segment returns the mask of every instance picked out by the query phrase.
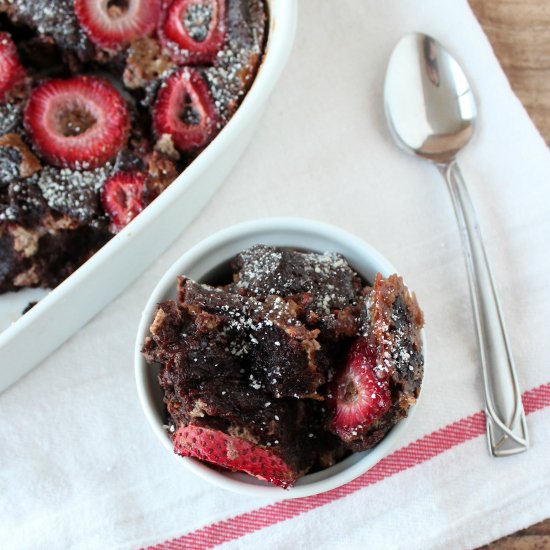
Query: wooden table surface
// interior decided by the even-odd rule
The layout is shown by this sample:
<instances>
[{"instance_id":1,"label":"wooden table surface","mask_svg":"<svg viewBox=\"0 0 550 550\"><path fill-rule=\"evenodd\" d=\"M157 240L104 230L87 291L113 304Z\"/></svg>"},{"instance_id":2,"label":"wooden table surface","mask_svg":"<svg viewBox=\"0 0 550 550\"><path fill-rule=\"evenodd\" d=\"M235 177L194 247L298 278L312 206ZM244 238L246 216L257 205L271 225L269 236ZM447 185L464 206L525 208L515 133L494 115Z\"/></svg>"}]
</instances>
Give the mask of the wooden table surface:
<instances>
[{"instance_id":1,"label":"wooden table surface","mask_svg":"<svg viewBox=\"0 0 550 550\"><path fill-rule=\"evenodd\" d=\"M470 5L484 29L503 68L509 79L513 89L523 104L548 145L550 145L550 0L469 0Z\"/></svg>"},{"instance_id":2,"label":"wooden table surface","mask_svg":"<svg viewBox=\"0 0 550 550\"><path fill-rule=\"evenodd\" d=\"M503 68L513 88L548 145L550 145L550 0L469 0L470 5L484 29ZM550 550L550 519L485 546L482 550Z\"/></svg>"}]
</instances>

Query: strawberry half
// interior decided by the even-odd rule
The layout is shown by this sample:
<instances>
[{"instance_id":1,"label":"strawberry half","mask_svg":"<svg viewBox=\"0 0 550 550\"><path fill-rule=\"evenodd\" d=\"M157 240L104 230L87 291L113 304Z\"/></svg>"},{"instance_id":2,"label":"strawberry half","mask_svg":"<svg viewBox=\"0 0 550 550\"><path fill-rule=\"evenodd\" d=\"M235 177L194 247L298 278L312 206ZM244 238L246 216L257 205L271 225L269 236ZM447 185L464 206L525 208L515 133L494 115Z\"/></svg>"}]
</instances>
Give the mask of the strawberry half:
<instances>
[{"instance_id":1,"label":"strawberry half","mask_svg":"<svg viewBox=\"0 0 550 550\"><path fill-rule=\"evenodd\" d=\"M156 28L160 12L160 0L75 0L74 6L77 17L92 42L103 49L116 51L136 38L151 34Z\"/></svg>"},{"instance_id":2,"label":"strawberry half","mask_svg":"<svg viewBox=\"0 0 550 550\"><path fill-rule=\"evenodd\" d=\"M217 430L190 425L178 428L173 437L175 453L185 457L192 457L235 471L240 471L283 488L287 488L293 485L297 478L297 474L278 456L266 448L255 445L247 440L225 434Z\"/></svg>"},{"instance_id":3,"label":"strawberry half","mask_svg":"<svg viewBox=\"0 0 550 550\"><path fill-rule=\"evenodd\" d=\"M104 209L108 215L111 221L111 232L116 233L122 229L143 210L144 206L143 194L146 175L140 172L119 172L106 179L103 185L101 195L101 201Z\"/></svg>"},{"instance_id":4,"label":"strawberry half","mask_svg":"<svg viewBox=\"0 0 550 550\"><path fill-rule=\"evenodd\" d=\"M32 92L24 113L24 123L36 150L46 161L55 166L82 169L91 169L101 166L114 157L122 149L126 142L130 124L129 114L125 100L120 94L108 81L94 77L77 76L67 80L51 80L40 85Z\"/></svg>"},{"instance_id":5,"label":"strawberry half","mask_svg":"<svg viewBox=\"0 0 550 550\"><path fill-rule=\"evenodd\" d=\"M19 83L25 76L25 71L20 62L16 47L10 35L5 32L0 32L0 101L4 101L12 88Z\"/></svg>"},{"instance_id":6,"label":"strawberry half","mask_svg":"<svg viewBox=\"0 0 550 550\"><path fill-rule=\"evenodd\" d=\"M379 419L388 411L392 404L388 378L385 372L376 368L377 362L376 349L364 338L358 338L353 343L346 357L343 367L337 374L330 387L328 401L333 413L331 428L344 442L350 443L362 436L375 421Z\"/></svg>"},{"instance_id":7,"label":"strawberry half","mask_svg":"<svg viewBox=\"0 0 550 550\"><path fill-rule=\"evenodd\" d=\"M159 140L165 134L170 135L175 146L182 152L193 152L207 145L211 140L216 132L218 124L218 117L208 86L198 71L190 68L184 67L169 77L164 83L159 91L153 110L153 128Z\"/></svg>"},{"instance_id":8,"label":"strawberry half","mask_svg":"<svg viewBox=\"0 0 550 550\"><path fill-rule=\"evenodd\" d=\"M164 9L159 29L159 33L162 43L169 51L175 61L183 63L211 63L224 44L226 33L226 0L172 0Z\"/></svg>"}]
</instances>

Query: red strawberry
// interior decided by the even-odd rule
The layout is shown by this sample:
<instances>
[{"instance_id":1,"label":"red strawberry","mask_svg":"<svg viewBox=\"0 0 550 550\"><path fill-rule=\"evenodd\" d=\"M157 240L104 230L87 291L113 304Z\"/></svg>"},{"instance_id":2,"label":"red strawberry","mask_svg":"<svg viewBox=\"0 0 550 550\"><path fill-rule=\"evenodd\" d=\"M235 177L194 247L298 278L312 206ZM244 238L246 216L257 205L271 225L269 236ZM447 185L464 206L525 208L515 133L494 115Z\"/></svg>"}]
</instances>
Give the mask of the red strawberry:
<instances>
[{"instance_id":1,"label":"red strawberry","mask_svg":"<svg viewBox=\"0 0 550 550\"><path fill-rule=\"evenodd\" d=\"M228 435L221 431L189 425L177 430L173 437L175 453L185 457L194 457L234 471L241 471L280 487L287 488L294 484L298 476L284 461L269 449L255 445L244 439Z\"/></svg>"},{"instance_id":2,"label":"red strawberry","mask_svg":"<svg viewBox=\"0 0 550 550\"><path fill-rule=\"evenodd\" d=\"M10 35L4 32L0 32L0 101L4 100L11 89L23 79L25 75L25 71L20 62L15 45L12 40Z\"/></svg>"},{"instance_id":3,"label":"red strawberry","mask_svg":"<svg viewBox=\"0 0 550 550\"><path fill-rule=\"evenodd\" d=\"M159 16L161 0L116 0L112 1L102 0L75 0L74 8L78 18L93 43L102 48L115 51L135 39L152 33L156 28Z\"/></svg>"},{"instance_id":4,"label":"red strawberry","mask_svg":"<svg viewBox=\"0 0 550 550\"><path fill-rule=\"evenodd\" d=\"M140 172L118 172L105 180L102 188L101 199L104 209L111 219L111 229L115 234L122 229L136 216L142 211L144 207L143 194L146 175Z\"/></svg>"},{"instance_id":5,"label":"red strawberry","mask_svg":"<svg viewBox=\"0 0 550 550\"><path fill-rule=\"evenodd\" d=\"M365 338L358 338L352 345L346 357L342 370L338 372L332 383L329 393L329 405L333 412L331 428L343 441L349 443L359 438L373 423L387 412L392 404L389 383L384 371L377 369L376 349Z\"/></svg>"},{"instance_id":6,"label":"red strawberry","mask_svg":"<svg viewBox=\"0 0 550 550\"><path fill-rule=\"evenodd\" d=\"M186 63L211 63L224 44L226 32L226 0L172 0L164 9L159 29L159 33L162 43L170 52L175 61Z\"/></svg>"},{"instance_id":7,"label":"red strawberry","mask_svg":"<svg viewBox=\"0 0 550 550\"><path fill-rule=\"evenodd\" d=\"M170 135L176 147L183 152L193 152L207 145L213 137L217 129L218 116L207 85L199 72L188 67L184 67L169 77L164 83L159 91L153 110L153 128L158 138L165 134Z\"/></svg>"},{"instance_id":8,"label":"red strawberry","mask_svg":"<svg viewBox=\"0 0 550 550\"><path fill-rule=\"evenodd\" d=\"M25 126L38 153L51 164L61 167L92 169L101 166L114 157L126 143L130 123L128 110L125 101L119 93L108 81L94 77L77 76L67 80L51 80L38 86L31 94L24 115Z\"/></svg>"}]
</instances>

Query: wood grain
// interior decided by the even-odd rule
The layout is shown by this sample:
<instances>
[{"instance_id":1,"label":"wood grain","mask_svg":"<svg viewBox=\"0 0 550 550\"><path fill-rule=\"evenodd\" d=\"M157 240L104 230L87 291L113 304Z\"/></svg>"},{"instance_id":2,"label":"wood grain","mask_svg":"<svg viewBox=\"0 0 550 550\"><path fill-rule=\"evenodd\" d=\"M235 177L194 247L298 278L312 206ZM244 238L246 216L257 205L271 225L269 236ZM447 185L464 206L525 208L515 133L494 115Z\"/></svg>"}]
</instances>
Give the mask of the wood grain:
<instances>
[{"instance_id":1,"label":"wood grain","mask_svg":"<svg viewBox=\"0 0 550 550\"><path fill-rule=\"evenodd\" d=\"M511 535L503 538L479 549L480 550L546 550L550 549L550 519L549 519Z\"/></svg>"},{"instance_id":2,"label":"wood grain","mask_svg":"<svg viewBox=\"0 0 550 550\"><path fill-rule=\"evenodd\" d=\"M515 92L523 104L548 145L550 145L550 0L469 0L470 5L484 29L503 68Z\"/></svg>"},{"instance_id":3,"label":"wood grain","mask_svg":"<svg viewBox=\"0 0 550 550\"><path fill-rule=\"evenodd\" d=\"M550 145L550 0L469 0L470 5L485 31L513 89L521 101L548 145ZM550 550L550 518L542 522L485 546L482 550Z\"/></svg>"}]
</instances>

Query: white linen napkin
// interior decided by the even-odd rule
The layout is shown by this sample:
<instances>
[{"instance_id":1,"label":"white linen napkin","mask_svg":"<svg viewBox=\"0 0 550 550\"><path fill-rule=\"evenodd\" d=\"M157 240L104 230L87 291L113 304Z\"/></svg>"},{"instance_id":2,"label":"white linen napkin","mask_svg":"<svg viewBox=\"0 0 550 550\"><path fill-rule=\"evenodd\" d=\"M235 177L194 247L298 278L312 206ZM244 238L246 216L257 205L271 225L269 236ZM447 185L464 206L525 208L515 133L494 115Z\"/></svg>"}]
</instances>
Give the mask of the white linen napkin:
<instances>
[{"instance_id":1,"label":"white linen napkin","mask_svg":"<svg viewBox=\"0 0 550 550\"><path fill-rule=\"evenodd\" d=\"M253 143L219 193L178 241L127 291L29 375L0 396L0 547L5 548L132 548L172 540L170 548L202 548L222 543L223 548L301 549L320 548L452 548L478 546L550 516L550 366L550 291L547 280L550 266L550 161L548 150L506 80L486 38L464 0L301 0L299 28L294 52ZM414 444L341 492L300 503L284 502L266 510L269 501L245 497L212 487L183 468L155 439L138 404L133 377L132 350L141 309L160 276L189 247L218 229L246 219L275 215L293 215L320 219L353 232L378 248L399 268L425 311L429 353L421 403L402 445ZM481 376L459 237L445 185L436 169L397 150L386 128L382 105L383 78L390 52L401 35L414 30L426 31L443 42L465 67L479 102L479 124L473 141L458 158L477 207L502 302L523 390L530 390L528 424L533 448L517 457L494 459L487 455L481 415L462 421L483 408Z\"/></svg>"}]
</instances>

